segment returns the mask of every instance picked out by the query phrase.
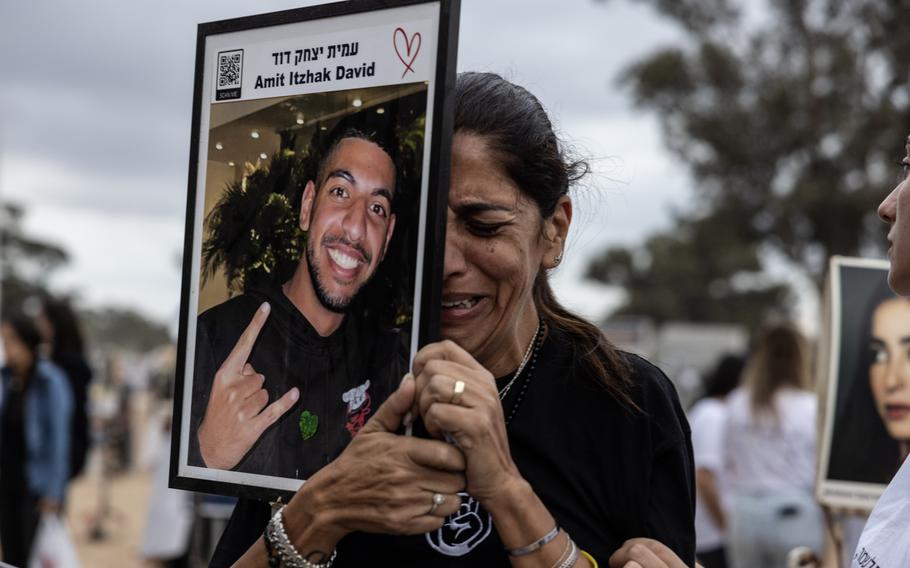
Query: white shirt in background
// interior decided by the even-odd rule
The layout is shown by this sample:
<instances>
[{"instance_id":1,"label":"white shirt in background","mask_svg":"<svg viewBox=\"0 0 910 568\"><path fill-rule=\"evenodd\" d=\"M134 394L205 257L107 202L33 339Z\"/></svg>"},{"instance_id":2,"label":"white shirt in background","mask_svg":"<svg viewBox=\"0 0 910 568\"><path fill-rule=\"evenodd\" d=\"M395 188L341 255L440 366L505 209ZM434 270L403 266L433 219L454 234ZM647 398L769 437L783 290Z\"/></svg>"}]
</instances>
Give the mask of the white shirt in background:
<instances>
[{"instance_id":1,"label":"white shirt in background","mask_svg":"<svg viewBox=\"0 0 910 568\"><path fill-rule=\"evenodd\" d=\"M776 410L777 420L763 414L754 421L749 393L745 387L738 387L727 398L727 416L723 448L725 464L725 481L730 492L770 489L797 488L811 491L814 485L816 452L816 425L817 399L814 393L787 387L779 389L774 397L773 405Z\"/></svg>"},{"instance_id":2,"label":"white shirt in background","mask_svg":"<svg viewBox=\"0 0 910 568\"><path fill-rule=\"evenodd\" d=\"M726 508L723 478L723 436L726 417L726 405L724 401L713 398L704 398L696 403L690 410L689 417L694 455L694 464L696 469L704 468L712 471L718 483L718 491L721 496L722 505ZM696 534L696 552L700 553L715 550L723 546L725 542L724 533L713 520L699 493L696 500L695 526Z\"/></svg>"}]
</instances>

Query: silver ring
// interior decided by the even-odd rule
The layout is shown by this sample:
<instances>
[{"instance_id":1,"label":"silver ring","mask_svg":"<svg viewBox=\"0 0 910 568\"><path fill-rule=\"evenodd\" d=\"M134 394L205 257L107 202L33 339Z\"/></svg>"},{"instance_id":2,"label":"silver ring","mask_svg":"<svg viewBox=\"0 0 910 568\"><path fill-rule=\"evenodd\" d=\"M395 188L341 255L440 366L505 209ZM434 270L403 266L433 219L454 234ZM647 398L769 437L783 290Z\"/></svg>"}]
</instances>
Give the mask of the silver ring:
<instances>
[{"instance_id":1,"label":"silver ring","mask_svg":"<svg viewBox=\"0 0 910 568\"><path fill-rule=\"evenodd\" d=\"M439 506L445 502L446 498L443 494L439 493L434 493L432 497L432 504L430 509L427 515L433 515Z\"/></svg>"},{"instance_id":2,"label":"silver ring","mask_svg":"<svg viewBox=\"0 0 910 568\"><path fill-rule=\"evenodd\" d=\"M459 404L462 396L465 390L465 385L464 381L460 380L456 380L453 390L453 395L450 401L450 404Z\"/></svg>"}]
</instances>

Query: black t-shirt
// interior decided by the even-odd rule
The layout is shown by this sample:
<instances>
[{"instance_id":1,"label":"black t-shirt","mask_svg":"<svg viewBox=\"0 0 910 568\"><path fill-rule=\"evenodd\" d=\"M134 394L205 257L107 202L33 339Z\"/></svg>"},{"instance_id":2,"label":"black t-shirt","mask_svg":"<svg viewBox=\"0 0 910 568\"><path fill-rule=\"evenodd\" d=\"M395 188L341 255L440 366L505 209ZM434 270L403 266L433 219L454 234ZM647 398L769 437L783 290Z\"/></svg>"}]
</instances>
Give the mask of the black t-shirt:
<instances>
[{"instance_id":1,"label":"black t-shirt","mask_svg":"<svg viewBox=\"0 0 910 568\"><path fill-rule=\"evenodd\" d=\"M407 355L402 333L380 329L355 312L349 313L335 332L323 338L277 286L250 291L206 311L198 317L191 419L189 465L204 466L199 450L197 433L205 413L215 373L230 353L262 302L269 301L271 311L249 358L249 363L266 378L264 384L271 404L295 386L300 389L300 397L293 407L264 433L234 469L238 471L305 480L339 454L382 401L396 388L406 368Z\"/></svg>"},{"instance_id":2,"label":"black t-shirt","mask_svg":"<svg viewBox=\"0 0 910 568\"><path fill-rule=\"evenodd\" d=\"M541 348L538 363L519 408L508 428L511 453L519 470L557 521L581 548L592 554L601 565L630 537L649 537L663 542L690 565L694 564L694 479L690 431L672 384L660 370L636 355L622 354L632 369L632 397L641 411L626 409L576 364L581 358L563 332L551 331ZM354 532L339 543L336 567L372 565L382 558L399 566L507 566L511 565L487 513L470 501L439 532L403 538ZM268 504L243 499L238 505L213 558L212 566L229 566L260 536L269 517ZM517 397L511 393L504 402L507 417Z\"/></svg>"},{"instance_id":3,"label":"black t-shirt","mask_svg":"<svg viewBox=\"0 0 910 568\"><path fill-rule=\"evenodd\" d=\"M26 397L26 388L19 389L7 388L5 392L6 400L2 402L2 414L0 414L0 467L0 491L3 495L19 497L28 489L26 474L27 450L25 438L25 428L24 413ZM0 392L0 400L4 396L4 392Z\"/></svg>"}]
</instances>

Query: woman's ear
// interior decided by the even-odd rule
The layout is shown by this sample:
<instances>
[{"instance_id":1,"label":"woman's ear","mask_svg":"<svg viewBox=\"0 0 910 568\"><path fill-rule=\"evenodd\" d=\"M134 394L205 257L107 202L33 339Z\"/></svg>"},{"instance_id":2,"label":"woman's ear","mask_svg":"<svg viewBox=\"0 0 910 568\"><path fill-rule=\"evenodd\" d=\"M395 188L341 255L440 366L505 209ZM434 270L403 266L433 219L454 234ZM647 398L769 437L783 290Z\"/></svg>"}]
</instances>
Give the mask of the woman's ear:
<instances>
[{"instance_id":1,"label":"woman's ear","mask_svg":"<svg viewBox=\"0 0 910 568\"><path fill-rule=\"evenodd\" d=\"M568 233L572 218L572 203L570 198L564 195L558 200L553 214L544 221L544 243L545 249L541 265L546 269L556 268L562 260Z\"/></svg>"}]
</instances>

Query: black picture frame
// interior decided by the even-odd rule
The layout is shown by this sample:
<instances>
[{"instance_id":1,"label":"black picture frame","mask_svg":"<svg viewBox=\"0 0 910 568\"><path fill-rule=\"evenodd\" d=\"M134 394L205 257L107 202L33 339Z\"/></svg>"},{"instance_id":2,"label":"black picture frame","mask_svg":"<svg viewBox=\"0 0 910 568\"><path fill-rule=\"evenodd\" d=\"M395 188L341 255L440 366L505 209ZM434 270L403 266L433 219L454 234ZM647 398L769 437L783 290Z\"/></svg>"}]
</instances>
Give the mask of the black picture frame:
<instances>
[{"instance_id":1,"label":"black picture frame","mask_svg":"<svg viewBox=\"0 0 910 568\"><path fill-rule=\"evenodd\" d=\"M873 313L882 302L900 298L888 288L889 261L836 256L830 259L824 305L824 323L819 340L819 410L820 418L819 453L815 495L822 505L870 511L899 465L896 452L892 471L882 462L883 449L890 445L889 437L877 412L869 384L871 371L869 354Z\"/></svg>"},{"instance_id":2,"label":"black picture frame","mask_svg":"<svg viewBox=\"0 0 910 568\"><path fill-rule=\"evenodd\" d=\"M388 14L435 13L435 45L422 35L418 42L435 47L435 54L425 71L427 116L420 173L423 210L417 217L418 244L413 287L415 291L413 317L418 320L416 339L411 338L410 361L419 346L438 340L447 197L449 182L453 120L453 105L460 5L460 0L360 0L333 3L206 23L198 25L190 147L186 221L170 468L170 487L193 491L270 500L290 498L296 488L275 484L249 483L244 475L225 470L199 472L211 469L188 464L190 415L193 392L192 358L195 354L196 322L200 304L201 243L204 231L200 201L205 199L206 188L199 183L208 174L199 170L207 150L201 145L211 143L205 125L211 126L212 107L222 101L247 100L238 85L247 90L249 45L239 40L231 51L240 53L239 78L231 74L223 89L217 89L211 57L214 38L255 34L259 43L272 31L290 25L306 25L313 29L333 23L333 31L346 30L343 23L355 16L359 22L376 20L387 26ZM416 66L417 52L409 60L416 33L409 38L405 32L406 57L398 56L403 68L402 78ZM333 85L318 93L338 93L346 90ZM304 480L266 475L278 480L301 484ZM347 30L354 34L374 29L361 26ZM377 79L376 88L389 86Z\"/></svg>"}]
</instances>

